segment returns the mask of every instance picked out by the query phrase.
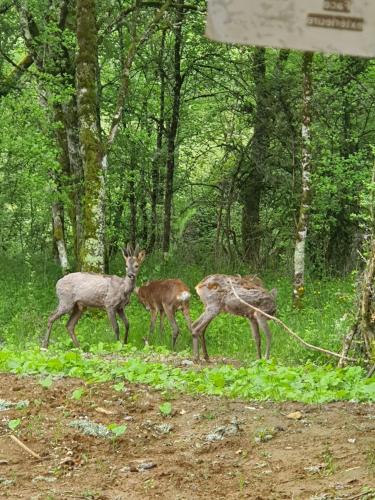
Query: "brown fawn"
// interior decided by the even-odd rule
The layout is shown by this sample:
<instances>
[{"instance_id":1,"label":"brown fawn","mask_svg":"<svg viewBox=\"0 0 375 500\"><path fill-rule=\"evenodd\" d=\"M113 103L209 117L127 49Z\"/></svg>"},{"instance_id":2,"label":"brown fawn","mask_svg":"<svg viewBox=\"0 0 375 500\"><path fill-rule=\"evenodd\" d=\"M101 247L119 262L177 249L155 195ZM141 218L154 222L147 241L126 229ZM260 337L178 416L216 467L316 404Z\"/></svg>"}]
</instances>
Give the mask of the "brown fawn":
<instances>
[{"instance_id":1,"label":"brown fawn","mask_svg":"<svg viewBox=\"0 0 375 500\"><path fill-rule=\"evenodd\" d=\"M166 315L172 328L173 336L172 344L174 349L179 332L179 328L175 318L176 310L181 310L187 322L190 332L192 329L192 325L189 310L189 300L191 296L189 289L185 283L177 279L167 279L163 280L158 280L150 282L140 287L135 287L135 292L139 300L151 314L151 320L149 332L149 336L145 339L145 343L148 344L148 337L153 334L158 313L160 316L160 329L162 332L163 326L163 316Z\"/></svg>"},{"instance_id":2,"label":"brown fawn","mask_svg":"<svg viewBox=\"0 0 375 500\"><path fill-rule=\"evenodd\" d=\"M196 287L196 291L204 305L205 309L201 316L194 322L192 331L193 339L193 349L195 361L199 361L199 349L198 340L200 337L204 357L208 362L209 358L207 351L205 340L205 332L208 325L220 312L224 312L240 316L246 317L249 321L255 342L258 360L261 358L261 341L259 327L263 330L266 336L266 347L265 358L269 358L272 334L267 324L268 318L248 306L252 305L270 315L274 315L276 308L276 291L274 288L270 293L265 289L260 279L256 277L246 276L242 277L238 275L234 276L216 274L204 278ZM233 289L240 298L242 301L234 294Z\"/></svg>"},{"instance_id":3,"label":"brown fawn","mask_svg":"<svg viewBox=\"0 0 375 500\"><path fill-rule=\"evenodd\" d=\"M65 314L69 314L70 316L66 326L75 346L79 348L79 343L75 334L75 327L85 309L89 307L98 308L106 310L117 340L119 340L119 328L116 318L116 313L124 323L125 330L124 343L128 341L129 322L124 312L124 308L129 302L131 293L134 289L136 278L141 264L145 257L145 250L139 251L138 244L134 250L129 245L122 251L126 266L126 276L122 278L114 275L106 275L83 272L78 272L69 274L60 279L56 285L56 292L59 302L57 309L49 318L47 332L42 346L47 349L53 322Z\"/></svg>"}]
</instances>

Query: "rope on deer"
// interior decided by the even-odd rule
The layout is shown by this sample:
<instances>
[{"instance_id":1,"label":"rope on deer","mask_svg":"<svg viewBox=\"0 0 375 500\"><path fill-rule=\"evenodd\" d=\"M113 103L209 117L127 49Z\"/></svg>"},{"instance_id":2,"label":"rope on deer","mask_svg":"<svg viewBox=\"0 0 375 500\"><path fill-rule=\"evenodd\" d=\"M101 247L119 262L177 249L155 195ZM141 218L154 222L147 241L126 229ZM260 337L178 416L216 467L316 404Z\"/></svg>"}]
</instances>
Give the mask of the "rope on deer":
<instances>
[{"instance_id":1,"label":"rope on deer","mask_svg":"<svg viewBox=\"0 0 375 500\"><path fill-rule=\"evenodd\" d=\"M229 283L231 287L232 291L237 299L242 303L246 305L257 312L281 325L291 336L295 338L306 347L335 357L349 361L357 362L357 360L325 349L311 344L305 341L294 332L284 323L279 319L266 313L260 309L248 303L239 297L233 286L232 282L229 278Z\"/></svg>"}]
</instances>

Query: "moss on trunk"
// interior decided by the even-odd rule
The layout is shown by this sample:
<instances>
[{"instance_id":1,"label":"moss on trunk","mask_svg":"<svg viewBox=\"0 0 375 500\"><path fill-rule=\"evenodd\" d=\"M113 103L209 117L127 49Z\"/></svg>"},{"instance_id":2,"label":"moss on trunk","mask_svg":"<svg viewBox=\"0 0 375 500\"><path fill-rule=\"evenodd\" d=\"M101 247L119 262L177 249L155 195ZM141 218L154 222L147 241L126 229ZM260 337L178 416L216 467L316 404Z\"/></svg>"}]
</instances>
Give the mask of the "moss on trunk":
<instances>
[{"instance_id":1,"label":"moss on trunk","mask_svg":"<svg viewBox=\"0 0 375 500\"><path fill-rule=\"evenodd\" d=\"M76 80L80 146L84 175L83 222L84 239L80 254L83 270L89 271L100 272L104 271L104 230L105 220L104 213L105 189L102 163L103 151L97 119L97 90L96 86L97 56L97 34L95 0L77 0L77 35L78 51L76 69Z\"/></svg>"}]
</instances>

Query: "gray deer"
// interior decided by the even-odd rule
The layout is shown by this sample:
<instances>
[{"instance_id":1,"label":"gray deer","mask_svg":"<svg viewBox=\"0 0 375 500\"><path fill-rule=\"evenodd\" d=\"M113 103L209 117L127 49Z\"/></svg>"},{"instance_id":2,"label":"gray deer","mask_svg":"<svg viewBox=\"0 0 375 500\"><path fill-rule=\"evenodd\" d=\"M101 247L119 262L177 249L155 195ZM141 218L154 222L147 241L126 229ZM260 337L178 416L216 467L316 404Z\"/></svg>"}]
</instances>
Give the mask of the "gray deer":
<instances>
[{"instance_id":1,"label":"gray deer","mask_svg":"<svg viewBox=\"0 0 375 500\"><path fill-rule=\"evenodd\" d=\"M64 314L71 314L66 326L75 346L79 348L79 343L75 334L75 327L85 309L89 307L98 308L106 310L117 340L119 340L119 328L116 318L117 313L125 325L124 343L128 341L129 322L124 312L124 308L129 302L131 294L135 286L136 278L141 264L145 257L145 250L139 251L138 244L134 250L129 244L122 251L126 266L126 276L122 278L114 275L106 275L84 272L78 272L69 274L60 279L56 285L56 292L59 302L57 309L49 316L47 332L42 346L47 349L53 323Z\"/></svg>"},{"instance_id":2,"label":"gray deer","mask_svg":"<svg viewBox=\"0 0 375 500\"><path fill-rule=\"evenodd\" d=\"M270 353L271 340L272 334L267 323L268 319L264 316L247 305L248 304L252 305L270 315L274 315L276 310L276 290L274 289L269 292L264 288L260 279L256 277L248 276L241 277L240 275L233 276L217 274L204 278L196 287L196 291L204 305L205 309L201 316L193 323L192 331L193 337L193 348L195 361L199 361L199 349L198 340L200 337L204 357L208 362L209 358L207 351L205 340L205 331L210 322L221 312L229 313L234 315L246 317L249 321L255 342L256 346L257 355L260 360L261 357L261 343L259 327L265 332L266 338L266 351L265 356L267 360ZM238 300L232 289L234 289L242 301Z\"/></svg>"}]
</instances>

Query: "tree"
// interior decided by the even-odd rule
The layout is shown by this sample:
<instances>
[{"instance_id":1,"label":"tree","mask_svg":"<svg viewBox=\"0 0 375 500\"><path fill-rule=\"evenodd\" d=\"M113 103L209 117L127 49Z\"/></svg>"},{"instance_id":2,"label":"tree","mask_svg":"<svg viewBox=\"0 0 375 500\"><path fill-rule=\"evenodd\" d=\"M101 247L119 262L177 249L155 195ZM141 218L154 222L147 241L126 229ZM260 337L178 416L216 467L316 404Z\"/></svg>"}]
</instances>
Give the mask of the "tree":
<instances>
[{"instance_id":1,"label":"tree","mask_svg":"<svg viewBox=\"0 0 375 500\"><path fill-rule=\"evenodd\" d=\"M83 217L84 239L81 251L82 270L89 271L104 272L105 247L104 239L105 229L105 215L104 211L105 197L105 189L103 167L104 152L102 147L97 116L98 100L97 87L97 34L95 0L77 0L77 36L78 52L76 64L76 83L80 146L85 182L85 188L83 202Z\"/></svg>"},{"instance_id":2,"label":"tree","mask_svg":"<svg viewBox=\"0 0 375 500\"><path fill-rule=\"evenodd\" d=\"M304 294L305 286L305 249L308 225L308 219L311 203L311 172L312 168L311 147L311 109L312 87L312 74L311 76L313 57L313 53L309 52L305 52L303 56L303 64L302 68L303 76L303 105L302 128L302 161L301 165L302 179L302 192L301 196L299 218L297 228L294 257L293 305L297 307L301 306L301 302Z\"/></svg>"},{"instance_id":3,"label":"tree","mask_svg":"<svg viewBox=\"0 0 375 500\"><path fill-rule=\"evenodd\" d=\"M174 50L173 73L173 94L172 109L167 136L167 156L165 186L164 211L163 252L168 253L170 245L171 223L174 177L176 163L176 140L180 115L181 90L184 78L181 72L182 46L182 38L183 36L182 27L184 16L183 8L184 0L177 0L175 23L174 24Z\"/></svg>"}]
</instances>

